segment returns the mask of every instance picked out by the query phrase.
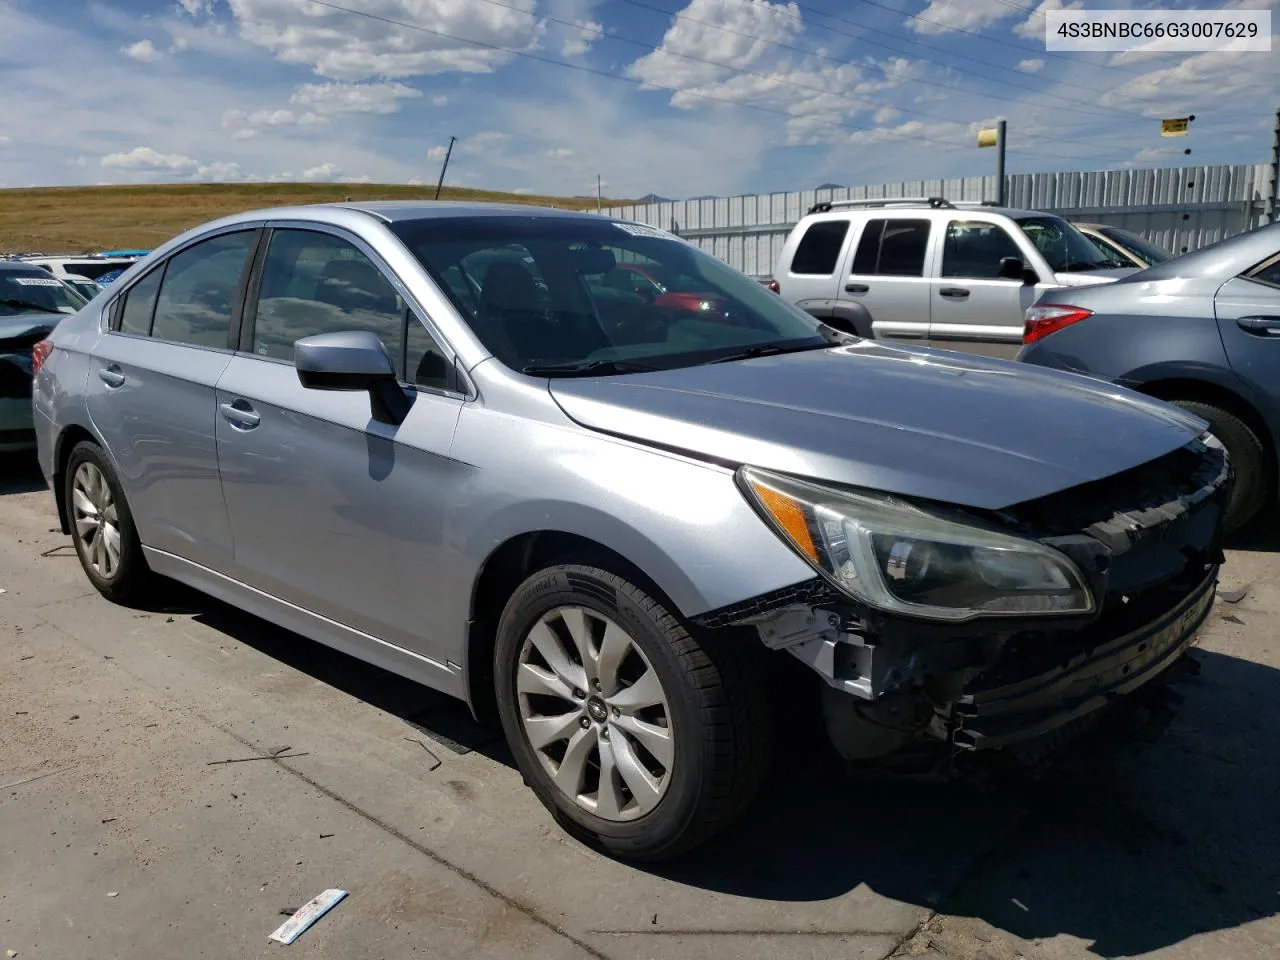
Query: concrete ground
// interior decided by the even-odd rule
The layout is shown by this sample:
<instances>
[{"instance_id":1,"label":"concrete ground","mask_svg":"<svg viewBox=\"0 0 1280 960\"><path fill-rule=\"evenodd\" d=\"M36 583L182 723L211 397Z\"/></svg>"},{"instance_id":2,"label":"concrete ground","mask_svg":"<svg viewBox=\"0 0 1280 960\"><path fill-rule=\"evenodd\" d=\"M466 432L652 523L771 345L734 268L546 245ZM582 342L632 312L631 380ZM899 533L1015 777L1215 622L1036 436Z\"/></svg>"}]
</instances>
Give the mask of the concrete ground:
<instances>
[{"instance_id":1,"label":"concrete ground","mask_svg":"<svg viewBox=\"0 0 1280 960\"><path fill-rule=\"evenodd\" d=\"M500 741L452 701L175 586L144 611L113 606L92 591L52 514L51 499L35 471L21 466L0 476L0 926L0 949L20 958L244 958L290 951L296 956L398 960L405 957L790 958L942 956L958 960L1048 960L1127 956L1256 960L1280 956L1280 552L1280 536L1231 552L1222 587L1236 602L1220 601L1203 636L1202 674L1179 685L1185 699L1172 725L1144 751L1064 764L1039 784L927 786L842 777L813 749L789 749L750 816L733 831L676 864L646 869L608 861L565 838L522 783ZM266 940L289 910L330 886L351 895L290 948Z\"/></svg>"}]
</instances>

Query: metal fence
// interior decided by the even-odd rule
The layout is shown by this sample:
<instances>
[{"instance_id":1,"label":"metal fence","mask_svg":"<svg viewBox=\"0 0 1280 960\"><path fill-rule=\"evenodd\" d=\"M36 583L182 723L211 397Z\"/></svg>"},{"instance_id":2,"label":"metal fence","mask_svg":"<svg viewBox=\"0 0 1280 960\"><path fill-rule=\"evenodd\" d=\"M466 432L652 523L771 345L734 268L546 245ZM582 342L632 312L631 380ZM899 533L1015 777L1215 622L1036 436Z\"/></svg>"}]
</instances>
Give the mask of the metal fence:
<instances>
[{"instance_id":1,"label":"metal fence","mask_svg":"<svg viewBox=\"0 0 1280 960\"><path fill-rule=\"evenodd\" d=\"M1006 201L1010 206L1047 211L1077 219L1100 221L1132 231L1174 252L1186 252L1262 224L1268 191L1274 192L1270 166L1261 164L1011 175L1006 178ZM824 200L924 196L942 196L950 200L981 201L997 198L995 176L947 179L917 180L890 184L612 207L602 211L605 215L638 221L676 233L740 270L754 276L770 276L789 231L813 204Z\"/></svg>"}]
</instances>

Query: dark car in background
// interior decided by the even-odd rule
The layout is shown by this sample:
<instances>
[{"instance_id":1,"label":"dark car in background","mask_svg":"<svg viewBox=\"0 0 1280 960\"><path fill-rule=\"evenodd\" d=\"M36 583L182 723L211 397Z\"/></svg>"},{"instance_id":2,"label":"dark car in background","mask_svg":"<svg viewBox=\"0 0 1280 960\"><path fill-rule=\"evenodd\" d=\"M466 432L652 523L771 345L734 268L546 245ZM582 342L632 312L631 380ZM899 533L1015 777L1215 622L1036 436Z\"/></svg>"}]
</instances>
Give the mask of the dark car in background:
<instances>
[{"instance_id":1,"label":"dark car in background","mask_svg":"<svg viewBox=\"0 0 1280 960\"><path fill-rule=\"evenodd\" d=\"M1276 499L1280 443L1280 222L1211 245L1104 286L1049 291L1027 311L1023 348L1017 358L1024 362L1101 377L1145 394L1176 403L1204 419L1227 450L1237 473L1224 525L1230 533L1243 529Z\"/></svg>"},{"instance_id":2,"label":"dark car in background","mask_svg":"<svg viewBox=\"0 0 1280 960\"><path fill-rule=\"evenodd\" d=\"M1171 259L1175 254L1141 236L1125 229L1098 223L1073 222L1074 226L1106 257L1115 262L1118 266L1144 268Z\"/></svg>"},{"instance_id":3,"label":"dark car in background","mask_svg":"<svg viewBox=\"0 0 1280 960\"><path fill-rule=\"evenodd\" d=\"M0 454L35 448L35 437L32 426L32 351L65 316L78 312L87 302L79 293L41 267L11 260L0 262Z\"/></svg>"}]
</instances>

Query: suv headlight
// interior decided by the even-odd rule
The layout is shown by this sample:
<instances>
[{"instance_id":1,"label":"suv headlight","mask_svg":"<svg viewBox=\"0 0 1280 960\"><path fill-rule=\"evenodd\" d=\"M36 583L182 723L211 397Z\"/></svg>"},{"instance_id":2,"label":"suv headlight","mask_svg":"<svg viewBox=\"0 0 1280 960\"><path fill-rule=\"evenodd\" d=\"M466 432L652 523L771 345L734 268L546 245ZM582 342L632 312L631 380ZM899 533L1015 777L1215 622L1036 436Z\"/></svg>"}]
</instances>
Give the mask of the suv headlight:
<instances>
[{"instance_id":1,"label":"suv headlight","mask_svg":"<svg viewBox=\"0 0 1280 960\"><path fill-rule=\"evenodd\" d=\"M984 616L1010 616L1084 614L1094 611L1093 598L1077 565L1065 554L1037 542L940 517L906 502L883 496L837 490L744 466L739 472L740 484L761 515L804 558L847 594L876 609L932 619L958 621Z\"/></svg>"}]
</instances>

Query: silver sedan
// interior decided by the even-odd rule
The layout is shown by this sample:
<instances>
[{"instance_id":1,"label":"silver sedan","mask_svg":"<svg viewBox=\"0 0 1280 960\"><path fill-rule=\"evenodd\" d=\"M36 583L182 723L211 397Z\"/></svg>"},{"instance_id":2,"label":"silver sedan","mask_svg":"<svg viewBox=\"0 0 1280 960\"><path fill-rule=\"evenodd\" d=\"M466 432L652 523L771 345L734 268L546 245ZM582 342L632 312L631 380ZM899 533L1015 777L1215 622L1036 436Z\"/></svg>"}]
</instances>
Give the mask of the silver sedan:
<instances>
[{"instance_id":1,"label":"silver sedan","mask_svg":"<svg viewBox=\"0 0 1280 960\"><path fill-rule=\"evenodd\" d=\"M152 575L174 578L306 636L468 701L480 719L500 721L525 779L566 829L620 857L668 858L703 841L748 804L763 776L772 740L770 682L789 665L798 671L843 756L864 761L902 755L936 765L1044 737L1164 675L1184 652L1212 601L1226 461L1194 415L1083 378L973 357L858 340L834 330L682 240L647 226L595 216L521 207L374 203L264 210L196 228L153 252L37 347L33 405L42 466L88 578L105 597L125 603L143 596ZM679 298L635 290L635 271L662 277Z\"/></svg>"}]
</instances>

